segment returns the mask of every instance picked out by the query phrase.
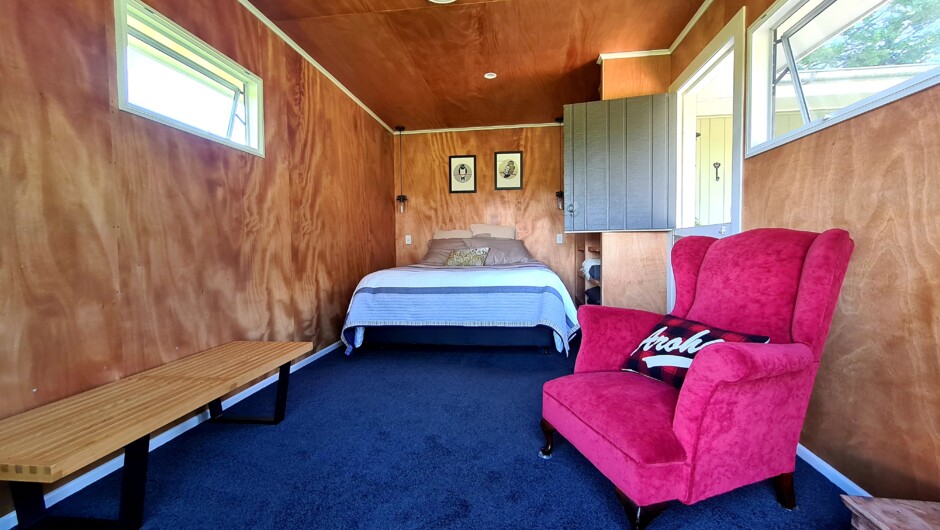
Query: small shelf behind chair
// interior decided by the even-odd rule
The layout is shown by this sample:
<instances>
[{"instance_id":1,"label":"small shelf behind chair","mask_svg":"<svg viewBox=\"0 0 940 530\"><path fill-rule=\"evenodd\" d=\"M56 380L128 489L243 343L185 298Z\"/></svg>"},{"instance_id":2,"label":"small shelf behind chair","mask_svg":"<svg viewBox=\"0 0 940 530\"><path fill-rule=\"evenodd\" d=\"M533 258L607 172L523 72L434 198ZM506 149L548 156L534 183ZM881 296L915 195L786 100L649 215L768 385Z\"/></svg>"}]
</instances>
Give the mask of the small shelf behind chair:
<instances>
[{"instance_id":1,"label":"small shelf behind chair","mask_svg":"<svg viewBox=\"0 0 940 530\"><path fill-rule=\"evenodd\" d=\"M601 259L602 250L600 233L577 233L575 237L577 254L575 262L576 274L575 300L577 305L582 305L587 302L586 290L601 285L601 280L586 278L582 270L582 263L588 259Z\"/></svg>"}]
</instances>

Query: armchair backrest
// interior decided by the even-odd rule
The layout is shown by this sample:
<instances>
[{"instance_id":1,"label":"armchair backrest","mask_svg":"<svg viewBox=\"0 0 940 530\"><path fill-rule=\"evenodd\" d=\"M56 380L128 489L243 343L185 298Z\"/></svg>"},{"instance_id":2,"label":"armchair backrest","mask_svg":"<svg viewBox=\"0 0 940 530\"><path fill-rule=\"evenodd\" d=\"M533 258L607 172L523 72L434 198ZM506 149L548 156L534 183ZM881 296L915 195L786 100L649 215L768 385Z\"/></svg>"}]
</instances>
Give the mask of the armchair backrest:
<instances>
[{"instance_id":1,"label":"armchair backrest","mask_svg":"<svg viewBox=\"0 0 940 530\"><path fill-rule=\"evenodd\" d=\"M743 333L769 336L773 343L802 342L812 347L818 361L827 336L836 302L854 245L846 230L832 229L821 234L784 229L755 229L722 239L698 236L683 237L673 248L672 261L676 285L676 302L672 314L718 327Z\"/></svg>"}]
</instances>

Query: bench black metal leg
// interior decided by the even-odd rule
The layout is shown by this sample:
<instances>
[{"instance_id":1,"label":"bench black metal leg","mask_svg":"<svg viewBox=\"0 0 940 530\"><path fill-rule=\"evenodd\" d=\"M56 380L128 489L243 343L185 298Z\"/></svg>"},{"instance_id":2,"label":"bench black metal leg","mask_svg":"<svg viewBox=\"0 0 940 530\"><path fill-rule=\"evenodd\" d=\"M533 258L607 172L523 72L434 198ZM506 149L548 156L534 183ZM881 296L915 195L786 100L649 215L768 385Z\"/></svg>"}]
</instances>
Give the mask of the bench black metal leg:
<instances>
[{"instance_id":1,"label":"bench black metal leg","mask_svg":"<svg viewBox=\"0 0 940 530\"><path fill-rule=\"evenodd\" d=\"M125 452L119 518L115 520L61 516L48 516L41 483L9 482L18 522L18 528L25 530L54 529L58 528L81 529L134 530L141 528L143 520L147 470L149 451L149 435L133 442L125 447Z\"/></svg>"},{"instance_id":2,"label":"bench black metal leg","mask_svg":"<svg viewBox=\"0 0 940 530\"><path fill-rule=\"evenodd\" d=\"M12 498L18 521L18 528L26 530L33 528L43 518L46 509L42 485L38 483L24 482L9 482Z\"/></svg>"},{"instance_id":3,"label":"bench black metal leg","mask_svg":"<svg viewBox=\"0 0 940 530\"><path fill-rule=\"evenodd\" d=\"M137 440L125 447L125 452L122 482L122 488L119 518L121 527L125 529L137 529L142 526L148 464L149 446L149 435Z\"/></svg>"},{"instance_id":4,"label":"bench black metal leg","mask_svg":"<svg viewBox=\"0 0 940 530\"><path fill-rule=\"evenodd\" d=\"M290 363L286 363L279 368L279 372L276 393L274 415L271 417L236 417L225 415L221 403L221 399L216 399L209 403L209 409L211 421L219 423L256 424L276 425L283 421L286 411L287 398L290 373Z\"/></svg>"}]
</instances>

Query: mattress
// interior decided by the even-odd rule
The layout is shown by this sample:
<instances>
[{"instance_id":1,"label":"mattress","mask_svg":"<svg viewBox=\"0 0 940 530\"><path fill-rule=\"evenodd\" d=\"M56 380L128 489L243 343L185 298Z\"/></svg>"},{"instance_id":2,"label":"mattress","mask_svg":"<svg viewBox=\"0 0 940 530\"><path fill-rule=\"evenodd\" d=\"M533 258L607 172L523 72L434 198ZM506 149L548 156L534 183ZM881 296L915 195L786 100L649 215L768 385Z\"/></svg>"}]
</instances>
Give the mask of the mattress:
<instances>
[{"instance_id":1,"label":"mattress","mask_svg":"<svg viewBox=\"0 0 940 530\"><path fill-rule=\"evenodd\" d=\"M418 265L382 270L364 277L355 290L348 310L341 337L348 355L362 345L370 327L405 326L458 326L468 328L531 328L545 326L553 331L556 351L568 353L570 340L579 329L575 305L561 279L544 264L530 263L517 265L470 267L445 267Z\"/></svg>"}]
</instances>

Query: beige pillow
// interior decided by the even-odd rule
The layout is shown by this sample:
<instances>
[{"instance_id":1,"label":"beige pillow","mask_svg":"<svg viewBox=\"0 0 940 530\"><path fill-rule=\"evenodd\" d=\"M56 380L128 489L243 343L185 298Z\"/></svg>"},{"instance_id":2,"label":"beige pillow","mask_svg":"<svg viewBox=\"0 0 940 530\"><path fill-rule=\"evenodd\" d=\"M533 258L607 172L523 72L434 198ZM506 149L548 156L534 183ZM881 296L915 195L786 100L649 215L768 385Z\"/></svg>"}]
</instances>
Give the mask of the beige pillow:
<instances>
[{"instance_id":1,"label":"beige pillow","mask_svg":"<svg viewBox=\"0 0 940 530\"><path fill-rule=\"evenodd\" d=\"M530 263L539 263L528 251L524 244L521 240L487 238L483 237L476 237L464 240L467 248L484 247L489 247L489 252L486 259L485 265L508 265Z\"/></svg>"},{"instance_id":2,"label":"beige pillow","mask_svg":"<svg viewBox=\"0 0 940 530\"><path fill-rule=\"evenodd\" d=\"M428 251L419 263L426 265L443 266L453 250L470 248L466 243L467 239L432 239L428 244Z\"/></svg>"},{"instance_id":3,"label":"beige pillow","mask_svg":"<svg viewBox=\"0 0 940 530\"><path fill-rule=\"evenodd\" d=\"M470 230L472 233L472 237L479 237L483 234L489 234L490 237L496 238L515 239L516 231L514 227L508 227L499 225L485 224L470 224Z\"/></svg>"},{"instance_id":4,"label":"beige pillow","mask_svg":"<svg viewBox=\"0 0 940 530\"><path fill-rule=\"evenodd\" d=\"M433 237L434 240L441 239L456 239L469 238L474 236L471 230L457 230L443 231L439 230L434 232Z\"/></svg>"},{"instance_id":5,"label":"beige pillow","mask_svg":"<svg viewBox=\"0 0 940 530\"><path fill-rule=\"evenodd\" d=\"M452 251L444 265L449 267L458 266L483 266L486 260L489 248L484 247L480 248L475 248L456 250Z\"/></svg>"}]
</instances>

